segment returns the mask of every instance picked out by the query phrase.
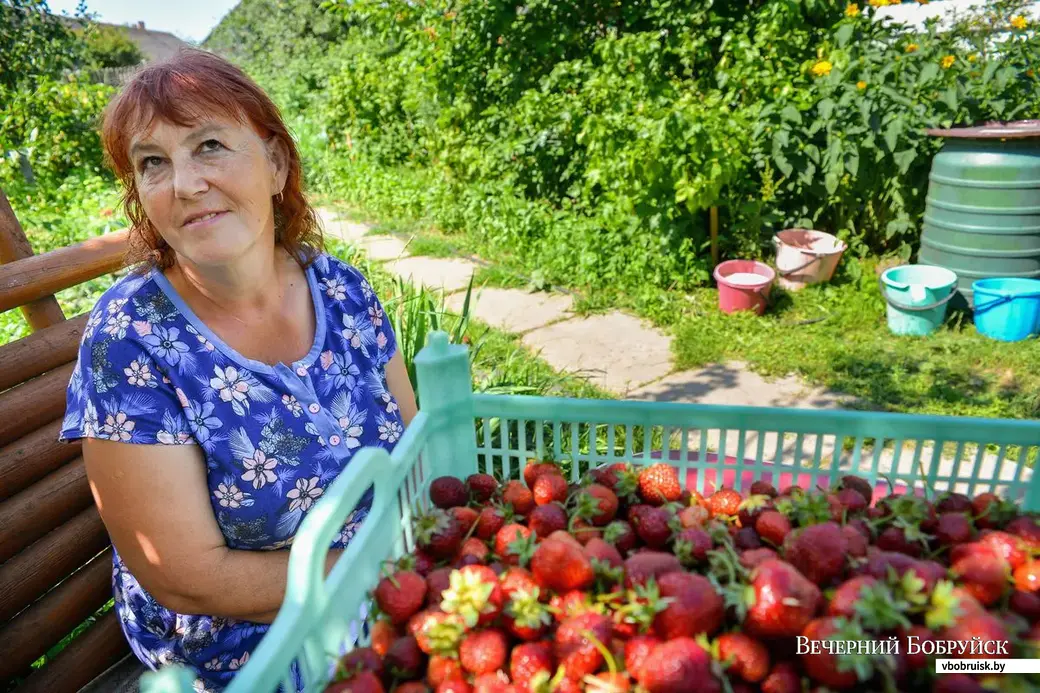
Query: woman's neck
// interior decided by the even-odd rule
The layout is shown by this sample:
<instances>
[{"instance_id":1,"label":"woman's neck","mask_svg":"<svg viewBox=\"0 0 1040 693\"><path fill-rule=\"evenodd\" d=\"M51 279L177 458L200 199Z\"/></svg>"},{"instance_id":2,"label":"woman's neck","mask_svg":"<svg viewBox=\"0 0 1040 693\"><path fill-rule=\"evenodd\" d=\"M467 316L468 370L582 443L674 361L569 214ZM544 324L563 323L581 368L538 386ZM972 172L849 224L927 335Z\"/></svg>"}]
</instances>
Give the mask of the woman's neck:
<instances>
[{"instance_id":1,"label":"woman's neck","mask_svg":"<svg viewBox=\"0 0 1040 693\"><path fill-rule=\"evenodd\" d=\"M248 323L252 317L270 315L271 311L281 309L285 299L285 272L288 255L279 245L258 253L256 257L245 259L232 265L217 267L198 266L187 262L179 262L172 268L175 278L171 278L179 290L202 300L208 306L203 312L215 310L225 312L239 321Z\"/></svg>"}]
</instances>

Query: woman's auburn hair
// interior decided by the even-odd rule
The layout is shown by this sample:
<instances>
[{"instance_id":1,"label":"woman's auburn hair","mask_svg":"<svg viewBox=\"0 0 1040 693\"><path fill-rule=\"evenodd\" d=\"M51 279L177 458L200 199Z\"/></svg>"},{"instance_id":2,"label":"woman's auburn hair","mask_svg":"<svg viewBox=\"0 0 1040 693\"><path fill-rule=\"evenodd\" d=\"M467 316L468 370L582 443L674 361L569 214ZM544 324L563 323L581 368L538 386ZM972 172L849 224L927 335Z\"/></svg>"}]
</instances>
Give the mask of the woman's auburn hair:
<instances>
[{"instance_id":1,"label":"woman's auburn hair","mask_svg":"<svg viewBox=\"0 0 1040 693\"><path fill-rule=\"evenodd\" d=\"M174 252L157 231L144 212L129 155L129 146L134 137L148 129L157 118L184 127L190 126L207 117L221 116L251 125L261 138L277 137L288 151L288 173L281 197L273 198L276 240L305 268L325 247L318 218L304 196L300 155L276 105L261 88L240 69L228 61L212 53L198 49L184 48L171 58L147 65L136 73L106 107L101 128L101 137L107 162L123 185L122 205L130 226L127 263L166 269L174 264Z\"/></svg>"}]
</instances>

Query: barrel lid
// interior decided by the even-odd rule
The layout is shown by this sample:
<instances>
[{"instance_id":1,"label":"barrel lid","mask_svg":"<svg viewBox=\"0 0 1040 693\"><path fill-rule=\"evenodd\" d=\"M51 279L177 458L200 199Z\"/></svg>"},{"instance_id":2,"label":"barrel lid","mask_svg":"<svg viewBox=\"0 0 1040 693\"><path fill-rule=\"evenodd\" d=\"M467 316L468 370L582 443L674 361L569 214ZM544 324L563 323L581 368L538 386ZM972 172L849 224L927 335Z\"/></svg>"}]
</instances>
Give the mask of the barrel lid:
<instances>
[{"instance_id":1,"label":"barrel lid","mask_svg":"<svg viewBox=\"0 0 1040 693\"><path fill-rule=\"evenodd\" d=\"M976 126L952 128L934 128L925 130L928 135L953 138L988 139L1006 139L1040 137L1040 120L1022 120L1009 122L991 121Z\"/></svg>"}]
</instances>

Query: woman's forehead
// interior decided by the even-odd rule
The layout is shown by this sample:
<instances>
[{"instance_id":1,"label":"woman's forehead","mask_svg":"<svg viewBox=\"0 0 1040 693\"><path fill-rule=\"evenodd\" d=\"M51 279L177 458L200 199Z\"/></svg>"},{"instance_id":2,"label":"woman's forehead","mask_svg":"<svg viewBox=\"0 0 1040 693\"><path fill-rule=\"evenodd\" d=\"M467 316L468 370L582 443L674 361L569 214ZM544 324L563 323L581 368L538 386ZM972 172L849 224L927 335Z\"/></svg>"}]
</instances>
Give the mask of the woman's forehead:
<instances>
[{"instance_id":1,"label":"woman's forehead","mask_svg":"<svg viewBox=\"0 0 1040 693\"><path fill-rule=\"evenodd\" d=\"M161 144L165 145L185 143L216 135L239 137L248 137L254 130L246 123L218 114L213 114L198 117L191 121L183 123L175 122L167 118L155 117L149 122L136 128L128 141L130 151L146 146Z\"/></svg>"}]
</instances>

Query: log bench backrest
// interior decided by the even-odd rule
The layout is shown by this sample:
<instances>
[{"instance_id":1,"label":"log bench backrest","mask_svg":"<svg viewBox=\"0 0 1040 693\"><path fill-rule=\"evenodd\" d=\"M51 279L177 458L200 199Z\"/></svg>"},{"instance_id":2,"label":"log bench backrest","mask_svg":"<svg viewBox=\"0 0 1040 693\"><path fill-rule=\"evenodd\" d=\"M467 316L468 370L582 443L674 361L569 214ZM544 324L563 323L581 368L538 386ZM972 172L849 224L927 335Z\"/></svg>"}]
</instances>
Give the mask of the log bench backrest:
<instances>
[{"instance_id":1,"label":"log bench backrest","mask_svg":"<svg viewBox=\"0 0 1040 693\"><path fill-rule=\"evenodd\" d=\"M77 628L111 598L111 542L92 499L78 443L58 443L57 438L65 411L66 388L73 370L87 315L67 319L53 295L57 292L122 268L127 235L124 230L36 256L4 194L0 194L0 312L20 308L33 333L0 347L0 654L0 681L24 679L16 689L20 693L74 693L129 652L114 611L108 611L41 668L32 671L31 664Z\"/></svg>"}]
</instances>

